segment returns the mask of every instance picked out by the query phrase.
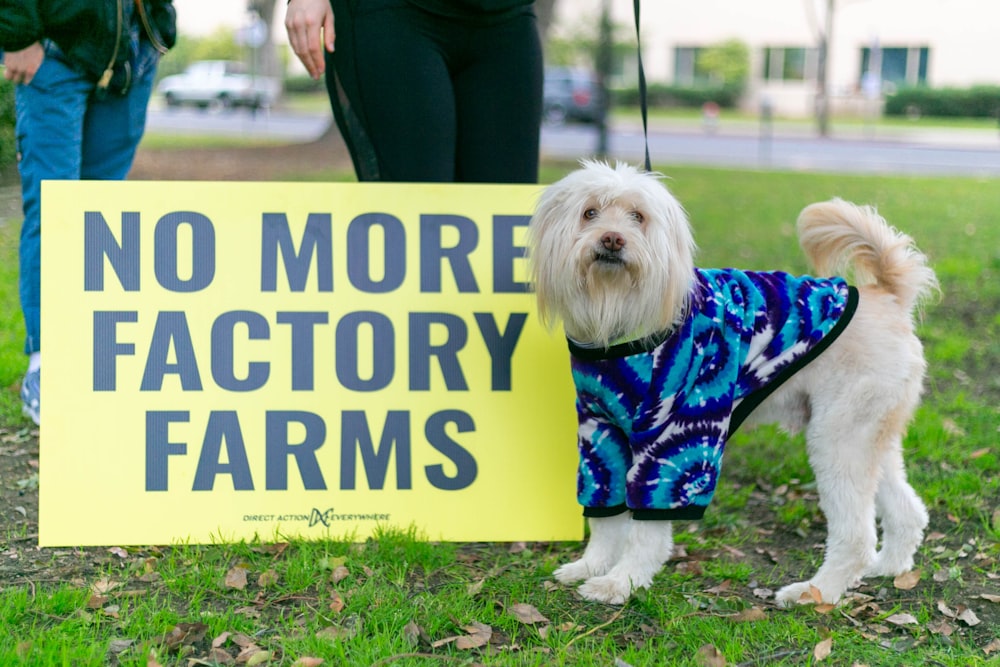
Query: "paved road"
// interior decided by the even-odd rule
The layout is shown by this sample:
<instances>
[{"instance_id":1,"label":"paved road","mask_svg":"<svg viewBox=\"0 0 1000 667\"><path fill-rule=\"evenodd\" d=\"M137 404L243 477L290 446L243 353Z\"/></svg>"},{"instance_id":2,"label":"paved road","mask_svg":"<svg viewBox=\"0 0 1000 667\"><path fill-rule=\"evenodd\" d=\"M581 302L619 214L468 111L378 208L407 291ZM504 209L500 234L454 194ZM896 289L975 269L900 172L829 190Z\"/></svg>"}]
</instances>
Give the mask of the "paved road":
<instances>
[{"instance_id":1,"label":"paved road","mask_svg":"<svg viewBox=\"0 0 1000 667\"><path fill-rule=\"evenodd\" d=\"M764 133L759 125L744 121L724 122L710 132L695 121L659 121L651 125L649 139L651 158L655 165L701 165L743 168L851 173L1000 176L1000 130L917 130L836 126L832 138L818 138L810 127L802 124L777 124ZM173 110L152 108L146 124L151 132L201 133L234 136L251 136L288 141L310 141L320 136L332 122L327 114L299 114L277 111L268 112ZM597 148L597 130L591 126L543 127L541 143L544 157L574 159L592 156ZM640 122L616 122L609 136L609 157L634 162L642 162L644 141Z\"/></svg>"},{"instance_id":2,"label":"paved road","mask_svg":"<svg viewBox=\"0 0 1000 667\"><path fill-rule=\"evenodd\" d=\"M165 134L193 134L270 139L285 141L306 142L318 138L327 128L332 121L332 117L324 114L295 113L278 111L261 111L254 113L246 109L226 110L200 110L188 107L177 109L151 107L147 114L147 131Z\"/></svg>"},{"instance_id":3,"label":"paved road","mask_svg":"<svg viewBox=\"0 0 1000 667\"><path fill-rule=\"evenodd\" d=\"M655 165L702 165L740 168L851 173L1000 176L1000 131L979 130L923 131L880 131L879 135L861 128L841 131L830 138L820 138L802 126L779 127L766 134L751 126L736 124L709 132L695 124L674 124L651 126L649 140L651 160ZM573 158L591 155L597 147L597 133L593 128L578 126L543 130L543 154L549 157ZM643 133L640 124L624 124L614 128L609 137L609 157L641 163L644 151Z\"/></svg>"}]
</instances>

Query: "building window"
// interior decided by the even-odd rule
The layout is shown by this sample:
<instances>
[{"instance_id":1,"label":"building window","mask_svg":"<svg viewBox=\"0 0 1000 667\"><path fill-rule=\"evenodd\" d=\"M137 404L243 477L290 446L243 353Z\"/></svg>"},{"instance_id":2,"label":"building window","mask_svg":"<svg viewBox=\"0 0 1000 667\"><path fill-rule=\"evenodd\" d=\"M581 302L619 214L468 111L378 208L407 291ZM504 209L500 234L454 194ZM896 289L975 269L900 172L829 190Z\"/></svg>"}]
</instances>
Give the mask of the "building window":
<instances>
[{"instance_id":1,"label":"building window","mask_svg":"<svg viewBox=\"0 0 1000 667\"><path fill-rule=\"evenodd\" d=\"M815 77L815 70L817 63L817 49L800 47L766 47L763 51L763 74L762 78L766 81L805 81Z\"/></svg>"},{"instance_id":2,"label":"building window","mask_svg":"<svg viewBox=\"0 0 1000 667\"><path fill-rule=\"evenodd\" d=\"M674 81L676 85L683 86L693 86L698 79L697 66L698 55L703 50L698 47L675 47L674 70Z\"/></svg>"},{"instance_id":3,"label":"building window","mask_svg":"<svg viewBox=\"0 0 1000 667\"><path fill-rule=\"evenodd\" d=\"M863 47L862 52L860 78L869 72L878 73L882 82L893 84L897 86L914 86L926 84L929 51L929 47L893 47L877 48Z\"/></svg>"}]
</instances>

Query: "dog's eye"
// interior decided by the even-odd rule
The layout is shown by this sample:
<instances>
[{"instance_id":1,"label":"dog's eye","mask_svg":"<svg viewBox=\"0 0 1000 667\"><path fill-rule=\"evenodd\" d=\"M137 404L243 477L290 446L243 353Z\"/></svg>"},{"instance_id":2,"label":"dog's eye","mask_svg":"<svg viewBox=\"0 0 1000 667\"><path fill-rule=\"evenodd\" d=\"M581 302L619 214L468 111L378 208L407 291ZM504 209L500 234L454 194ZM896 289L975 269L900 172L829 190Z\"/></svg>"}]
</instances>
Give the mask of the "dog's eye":
<instances>
[{"instance_id":1,"label":"dog's eye","mask_svg":"<svg viewBox=\"0 0 1000 667\"><path fill-rule=\"evenodd\" d=\"M644 221L644 217L643 213L637 210L633 210L629 214L632 220L638 224L642 224Z\"/></svg>"},{"instance_id":2,"label":"dog's eye","mask_svg":"<svg viewBox=\"0 0 1000 667\"><path fill-rule=\"evenodd\" d=\"M592 220L598 217L599 211L595 208L587 208L583 213L583 218L586 220Z\"/></svg>"}]
</instances>

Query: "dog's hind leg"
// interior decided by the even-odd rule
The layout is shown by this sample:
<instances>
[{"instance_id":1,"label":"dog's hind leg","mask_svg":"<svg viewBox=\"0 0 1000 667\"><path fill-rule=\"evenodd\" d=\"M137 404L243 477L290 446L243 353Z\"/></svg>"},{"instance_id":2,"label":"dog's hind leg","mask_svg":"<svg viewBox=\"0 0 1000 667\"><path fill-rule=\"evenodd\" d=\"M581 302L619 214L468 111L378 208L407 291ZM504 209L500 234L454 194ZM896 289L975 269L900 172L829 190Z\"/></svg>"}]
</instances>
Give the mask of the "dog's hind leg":
<instances>
[{"instance_id":1,"label":"dog's hind leg","mask_svg":"<svg viewBox=\"0 0 1000 667\"><path fill-rule=\"evenodd\" d=\"M590 530L590 538L581 558L558 568L554 573L554 577L559 581L566 584L572 583L607 573L619 559L625 547L627 536L632 523L630 511L609 517L589 517L588 522Z\"/></svg>"},{"instance_id":2,"label":"dog's hind leg","mask_svg":"<svg viewBox=\"0 0 1000 667\"><path fill-rule=\"evenodd\" d=\"M875 501L880 466L876 446L879 428L876 420L862 421L857 428L846 434L842 432L843 424L839 418L818 419L814 416L806 432L810 461L815 473L820 499L820 506L826 516L828 531L824 561L811 580L788 585L779 591L775 599L785 606L801 602L836 603L848 588L857 584L875 560L877 543Z\"/></svg>"},{"instance_id":3,"label":"dog's hind leg","mask_svg":"<svg viewBox=\"0 0 1000 667\"><path fill-rule=\"evenodd\" d=\"M882 468L882 473L876 498L876 506L882 528L882 549L878 552L875 562L865 571L865 576L893 576L909 571L913 566L913 557L923 538L923 531L927 526L929 519L925 505L907 481L902 455L900 438L896 436L885 453Z\"/></svg>"},{"instance_id":4,"label":"dog's hind leg","mask_svg":"<svg viewBox=\"0 0 1000 667\"><path fill-rule=\"evenodd\" d=\"M672 525L670 521L650 520L633 520L624 545L624 550L614 567L604 575L590 578L577 589L585 599L612 604L623 604L630 596L633 590L649 587L655 575L662 569L663 565L670 557L673 550Z\"/></svg>"}]
</instances>

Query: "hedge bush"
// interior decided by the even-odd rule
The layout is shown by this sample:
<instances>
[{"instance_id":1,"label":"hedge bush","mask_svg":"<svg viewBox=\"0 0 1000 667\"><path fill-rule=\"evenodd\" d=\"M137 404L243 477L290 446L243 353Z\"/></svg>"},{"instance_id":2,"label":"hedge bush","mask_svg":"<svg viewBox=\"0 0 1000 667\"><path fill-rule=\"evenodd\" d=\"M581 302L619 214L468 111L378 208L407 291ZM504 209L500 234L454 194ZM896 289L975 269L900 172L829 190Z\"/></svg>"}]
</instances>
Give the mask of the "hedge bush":
<instances>
[{"instance_id":1,"label":"hedge bush","mask_svg":"<svg viewBox=\"0 0 1000 667\"><path fill-rule=\"evenodd\" d=\"M698 108L708 102L713 102L724 108L733 108L737 106L742 92L742 86L700 87L693 87L673 86L661 84L650 84L647 88L647 99L649 108L691 107ZM613 102L618 105L627 106L638 106L640 102L638 88L616 90L612 92Z\"/></svg>"},{"instance_id":2,"label":"hedge bush","mask_svg":"<svg viewBox=\"0 0 1000 667\"><path fill-rule=\"evenodd\" d=\"M900 89L886 98L884 114L888 116L902 116L911 115L942 117L997 117L1000 112L1000 86L975 86L968 88L932 88L920 87Z\"/></svg>"},{"instance_id":3,"label":"hedge bush","mask_svg":"<svg viewBox=\"0 0 1000 667\"><path fill-rule=\"evenodd\" d=\"M5 79L0 78L0 171L16 163L15 137L14 128L15 122L14 99L14 85Z\"/></svg>"},{"instance_id":4,"label":"hedge bush","mask_svg":"<svg viewBox=\"0 0 1000 667\"><path fill-rule=\"evenodd\" d=\"M322 78L316 81L307 75L296 75L294 76L286 76L283 81L283 88L286 93L317 93L326 91L325 82Z\"/></svg>"}]
</instances>

